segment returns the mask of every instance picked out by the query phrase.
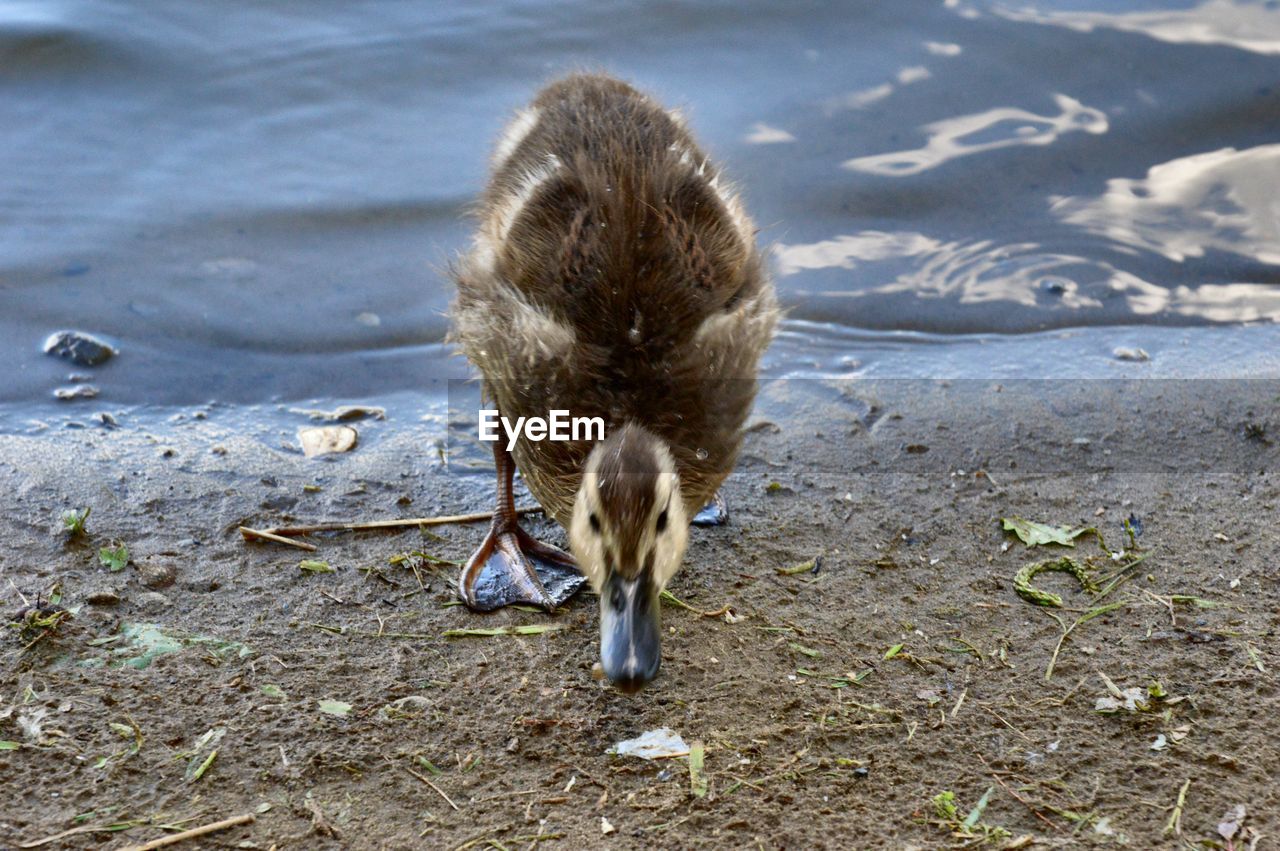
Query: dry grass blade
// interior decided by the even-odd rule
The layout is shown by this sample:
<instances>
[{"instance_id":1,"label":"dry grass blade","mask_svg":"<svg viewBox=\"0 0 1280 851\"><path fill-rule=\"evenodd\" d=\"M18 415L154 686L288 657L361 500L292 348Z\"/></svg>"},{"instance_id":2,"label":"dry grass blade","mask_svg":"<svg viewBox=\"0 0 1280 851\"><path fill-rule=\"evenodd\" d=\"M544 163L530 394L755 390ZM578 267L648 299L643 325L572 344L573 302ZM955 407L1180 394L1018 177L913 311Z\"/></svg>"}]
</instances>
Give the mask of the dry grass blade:
<instances>
[{"instance_id":1,"label":"dry grass blade","mask_svg":"<svg viewBox=\"0 0 1280 851\"><path fill-rule=\"evenodd\" d=\"M124 851L150 851L154 849L196 838L218 831L248 823L254 822L256 817L252 814L244 814L202 826L152 840L144 844L127 847Z\"/></svg>"},{"instance_id":2,"label":"dry grass blade","mask_svg":"<svg viewBox=\"0 0 1280 851\"><path fill-rule=\"evenodd\" d=\"M299 541L267 531L259 530L243 526L237 527L246 541L257 539L275 542L313 552L317 550L316 546L307 542Z\"/></svg>"},{"instance_id":3,"label":"dry grass blade","mask_svg":"<svg viewBox=\"0 0 1280 851\"><path fill-rule=\"evenodd\" d=\"M291 536L304 535L322 531L362 531L466 523L492 519L494 512L478 512L473 514L449 515L421 518L410 518L362 522L334 522L308 525L281 527L274 527L261 531L266 534L278 536ZM529 506L515 509L517 515L543 512L542 506Z\"/></svg>"},{"instance_id":4,"label":"dry grass blade","mask_svg":"<svg viewBox=\"0 0 1280 851\"><path fill-rule=\"evenodd\" d=\"M460 637L480 637L536 635L565 629L565 625L557 624L530 624L528 625L516 625L493 628L467 628L446 630L442 636L451 638Z\"/></svg>"},{"instance_id":5,"label":"dry grass blade","mask_svg":"<svg viewBox=\"0 0 1280 851\"><path fill-rule=\"evenodd\" d=\"M456 811L460 811L460 809L439 786L423 775L406 766L405 770L410 774L431 788Z\"/></svg>"},{"instance_id":6,"label":"dry grass blade","mask_svg":"<svg viewBox=\"0 0 1280 851\"><path fill-rule=\"evenodd\" d=\"M1189 777L1182 786L1178 794L1177 799L1172 811L1169 819L1164 829L1164 834L1168 835L1171 833L1177 836L1182 836L1182 828L1181 821L1186 801L1187 792L1192 781Z\"/></svg>"}]
</instances>

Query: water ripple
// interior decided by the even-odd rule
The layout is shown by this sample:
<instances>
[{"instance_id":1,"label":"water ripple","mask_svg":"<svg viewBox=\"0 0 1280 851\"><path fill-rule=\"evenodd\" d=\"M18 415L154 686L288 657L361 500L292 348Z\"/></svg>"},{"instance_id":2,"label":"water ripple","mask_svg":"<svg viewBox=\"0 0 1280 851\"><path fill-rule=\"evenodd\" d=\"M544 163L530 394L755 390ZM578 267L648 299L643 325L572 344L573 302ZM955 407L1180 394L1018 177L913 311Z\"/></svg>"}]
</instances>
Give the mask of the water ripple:
<instances>
[{"instance_id":1,"label":"water ripple","mask_svg":"<svg viewBox=\"0 0 1280 851\"><path fill-rule=\"evenodd\" d=\"M1115 178L1107 181L1106 190L1098 197L1068 196L1053 199L1052 211L1060 220L1125 245L1156 252L1175 262L1204 255L1207 249L1233 253L1267 264L1280 265L1280 218L1277 214L1275 188L1280 182L1280 143L1238 151L1232 147L1185 157L1152 166L1144 179Z\"/></svg>"},{"instance_id":2,"label":"water ripple","mask_svg":"<svg viewBox=\"0 0 1280 851\"><path fill-rule=\"evenodd\" d=\"M1033 7L1016 9L998 4L992 10L995 14L1013 21L1055 25L1086 33L1102 28L1138 33L1172 44L1224 45L1264 55L1280 55L1280 17L1273 4L1227 0L1209 0L1191 8L1121 13L1094 11L1042 11Z\"/></svg>"},{"instance_id":3,"label":"water ripple","mask_svg":"<svg viewBox=\"0 0 1280 851\"><path fill-rule=\"evenodd\" d=\"M1108 126L1107 117L1101 110L1085 106L1073 98L1060 93L1052 96L1060 112L1056 115L1041 115L1016 107L999 107L979 113L944 119L922 127L930 138L923 148L848 159L843 164L843 168L886 176L904 176L915 175L955 159L987 151L1014 146L1041 146L1050 144L1065 133L1080 131L1096 134L1106 133Z\"/></svg>"}]
</instances>

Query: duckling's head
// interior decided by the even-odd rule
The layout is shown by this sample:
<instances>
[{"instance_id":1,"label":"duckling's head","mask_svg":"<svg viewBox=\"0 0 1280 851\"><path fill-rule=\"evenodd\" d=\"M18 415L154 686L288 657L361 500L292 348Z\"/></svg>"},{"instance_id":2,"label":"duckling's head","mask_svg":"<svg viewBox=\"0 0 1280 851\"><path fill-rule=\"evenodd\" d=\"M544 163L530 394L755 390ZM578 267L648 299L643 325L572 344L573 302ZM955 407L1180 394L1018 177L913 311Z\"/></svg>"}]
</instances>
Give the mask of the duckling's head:
<instances>
[{"instance_id":1,"label":"duckling's head","mask_svg":"<svg viewBox=\"0 0 1280 851\"><path fill-rule=\"evenodd\" d=\"M681 496L679 475L666 442L639 426L630 424L618 429L594 447L587 460L569 528L572 552L601 601L601 660L606 675L621 691L635 692L656 676L661 662L659 594L681 565L688 538L688 521Z\"/></svg>"}]
</instances>

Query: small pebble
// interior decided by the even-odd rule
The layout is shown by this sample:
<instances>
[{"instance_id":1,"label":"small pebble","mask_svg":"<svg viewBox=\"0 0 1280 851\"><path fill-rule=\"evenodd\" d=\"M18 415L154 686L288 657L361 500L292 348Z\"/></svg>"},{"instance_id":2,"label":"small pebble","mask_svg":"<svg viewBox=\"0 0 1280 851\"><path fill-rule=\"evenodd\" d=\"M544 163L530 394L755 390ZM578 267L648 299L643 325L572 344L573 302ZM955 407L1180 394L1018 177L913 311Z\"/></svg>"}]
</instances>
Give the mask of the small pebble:
<instances>
[{"instance_id":1,"label":"small pebble","mask_svg":"<svg viewBox=\"0 0 1280 851\"><path fill-rule=\"evenodd\" d=\"M176 578L176 571L174 567L168 564L144 563L138 567L140 580L145 587L152 589L162 589L173 585Z\"/></svg>"},{"instance_id":2,"label":"small pebble","mask_svg":"<svg viewBox=\"0 0 1280 851\"><path fill-rule=\"evenodd\" d=\"M161 592L151 591L142 594L138 597L136 603L138 610L142 613L153 614L157 614L167 609L171 606L171 602L169 598Z\"/></svg>"},{"instance_id":3,"label":"small pebble","mask_svg":"<svg viewBox=\"0 0 1280 851\"><path fill-rule=\"evenodd\" d=\"M327 426L315 428L301 429L298 435L304 454L309 458L329 454L338 454L347 452L355 448L358 438L356 430L348 426Z\"/></svg>"},{"instance_id":4,"label":"small pebble","mask_svg":"<svg viewBox=\"0 0 1280 851\"><path fill-rule=\"evenodd\" d=\"M109 606L118 604L121 598L116 592L109 590L98 590L90 593L86 596L86 600L90 605L101 606Z\"/></svg>"},{"instance_id":5,"label":"small pebble","mask_svg":"<svg viewBox=\"0 0 1280 851\"><path fill-rule=\"evenodd\" d=\"M104 362L119 353L114 347L102 340L84 332L65 330L52 333L44 342L43 350L46 354L64 358L80 366L95 366Z\"/></svg>"},{"instance_id":6,"label":"small pebble","mask_svg":"<svg viewBox=\"0 0 1280 851\"><path fill-rule=\"evenodd\" d=\"M1118 347L1113 350L1113 354L1116 359L1124 361L1137 362L1145 362L1151 359L1149 354L1144 349L1135 347Z\"/></svg>"},{"instance_id":7,"label":"small pebble","mask_svg":"<svg viewBox=\"0 0 1280 851\"><path fill-rule=\"evenodd\" d=\"M1039 284L1042 290L1049 294L1056 296L1062 296L1068 291L1068 282L1063 279L1054 277L1047 277L1040 280Z\"/></svg>"},{"instance_id":8,"label":"small pebble","mask_svg":"<svg viewBox=\"0 0 1280 851\"><path fill-rule=\"evenodd\" d=\"M85 398L92 398L98 396L100 392L96 386L88 384L80 384L67 387L61 387L54 390L54 396L61 400L71 400Z\"/></svg>"}]
</instances>

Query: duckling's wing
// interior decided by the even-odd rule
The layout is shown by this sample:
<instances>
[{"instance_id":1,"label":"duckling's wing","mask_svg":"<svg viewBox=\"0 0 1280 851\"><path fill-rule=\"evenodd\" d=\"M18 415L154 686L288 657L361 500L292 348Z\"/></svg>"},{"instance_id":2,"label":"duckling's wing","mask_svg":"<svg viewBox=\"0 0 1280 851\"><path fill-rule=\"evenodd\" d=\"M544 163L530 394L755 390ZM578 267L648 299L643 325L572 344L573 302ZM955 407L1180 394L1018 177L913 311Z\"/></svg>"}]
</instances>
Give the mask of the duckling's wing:
<instances>
[{"instance_id":1,"label":"duckling's wing","mask_svg":"<svg viewBox=\"0 0 1280 851\"><path fill-rule=\"evenodd\" d=\"M453 325L449 337L488 379L534 381L562 372L576 342L574 329L553 313L535 302L494 272L482 256L475 252L459 260L453 270L458 295L452 309Z\"/></svg>"}]
</instances>

